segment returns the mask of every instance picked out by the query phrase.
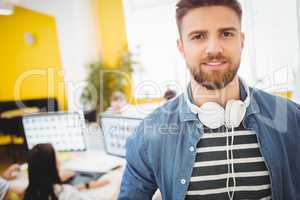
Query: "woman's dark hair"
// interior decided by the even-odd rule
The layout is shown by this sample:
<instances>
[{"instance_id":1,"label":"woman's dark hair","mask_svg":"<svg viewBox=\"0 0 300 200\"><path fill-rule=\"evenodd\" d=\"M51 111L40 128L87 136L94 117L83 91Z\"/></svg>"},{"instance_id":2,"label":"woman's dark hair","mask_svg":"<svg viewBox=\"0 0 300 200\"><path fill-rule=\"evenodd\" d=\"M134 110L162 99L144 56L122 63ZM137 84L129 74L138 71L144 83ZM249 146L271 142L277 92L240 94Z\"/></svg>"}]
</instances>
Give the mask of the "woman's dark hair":
<instances>
[{"instance_id":1,"label":"woman's dark hair","mask_svg":"<svg viewBox=\"0 0 300 200\"><path fill-rule=\"evenodd\" d=\"M56 163L56 156L54 148L51 144L38 144L32 148L29 152L28 157L28 163L29 185L25 192L24 200L56 200L58 199L54 191L54 184L60 184L61 182L58 171Z\"/></svg>"}]
</instances>

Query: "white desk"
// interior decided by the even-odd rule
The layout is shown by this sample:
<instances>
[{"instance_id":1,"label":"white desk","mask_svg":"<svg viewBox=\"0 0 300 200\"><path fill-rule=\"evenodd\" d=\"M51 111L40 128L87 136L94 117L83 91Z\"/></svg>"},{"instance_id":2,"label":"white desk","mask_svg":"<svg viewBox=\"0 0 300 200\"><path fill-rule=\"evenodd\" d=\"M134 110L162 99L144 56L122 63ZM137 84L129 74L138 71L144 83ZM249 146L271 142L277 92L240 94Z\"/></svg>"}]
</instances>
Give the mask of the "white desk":
<instances>
[{"instance_id":1,"label":"white desk","mask_svg":"<svg viewBox=\"0 0 300 200\"><path fill-rule=\"evenodd\" d=\"M125 160L117 157L111 156L102 151L93 151L93 152L59 153L58 156L61 161L62 167L66 169L77 170L87 170L103 172L103 171L107 171L114 166L121 165L122 167L114 171L110 171L99 179L104 180L109 180L110 182L109 184L104 186L100 188L85 190L81 191L82 194L92 200L111 200L116 199L119 191L120 187L121 180L124 169L125 164ZM20 188L26 188L28 184L28 176L26 170L22 170L22 171L15 180L9 182L12 186L16 186Z\"/></svg>"},{"instance_id":2,"label":"white desk","mask_svg":"<svg viewBox=\"0 0 300 200\"><path fill-rule=\"evenodd\" d=\"M107 174L103 175L99 180L107 180L111 183L100 188L85 190L81 191L82 194L89 199L94 200L113 200L117 199L120 188L121 181L126 162L124 159L114 156L109 155L105 152L104 148L103 139L101 139L102 135L99 136L97 131L93 134L89 132L87 140L88 145L88 149L94 149L93 151L70 153L58 153L58 158L61 162L61 167L65 169L84 171L107 172ZM28 180L27 169L22 171L16 180L10 181L10 185L22 188L26 188L28 184ZM153 199L157 200L161 199L159 191L155 193ZM113 171L108 171L117 165L121 165L122 167L118 169Z\"/></svg>"}]
</instances>

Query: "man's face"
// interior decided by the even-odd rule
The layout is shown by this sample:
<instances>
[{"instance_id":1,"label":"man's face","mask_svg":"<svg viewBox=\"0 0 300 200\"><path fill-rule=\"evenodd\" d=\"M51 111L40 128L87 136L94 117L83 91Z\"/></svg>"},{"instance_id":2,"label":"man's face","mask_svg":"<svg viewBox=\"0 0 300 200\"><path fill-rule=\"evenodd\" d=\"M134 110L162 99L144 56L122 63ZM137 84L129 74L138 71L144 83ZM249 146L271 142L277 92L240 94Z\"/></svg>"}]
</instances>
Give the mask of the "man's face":
<instances>
[{"instance_id":1,"label":"man's face","mask_svg":"<svg viewBox=\"0 0 300 200\"><path fill-rule=\"evenodd\" d=\"M241 23L239 17L232 9L222 6L211 6L209 7L202 7L191 10L183 17L181 25L181 37L178 41L178 47L183 56L190 71L194 79L201 85L210 90L223 88L232 81L236 74L240 65L241 55L244 44L244 36L241 30Z\"/></svg>"}]
</instances>

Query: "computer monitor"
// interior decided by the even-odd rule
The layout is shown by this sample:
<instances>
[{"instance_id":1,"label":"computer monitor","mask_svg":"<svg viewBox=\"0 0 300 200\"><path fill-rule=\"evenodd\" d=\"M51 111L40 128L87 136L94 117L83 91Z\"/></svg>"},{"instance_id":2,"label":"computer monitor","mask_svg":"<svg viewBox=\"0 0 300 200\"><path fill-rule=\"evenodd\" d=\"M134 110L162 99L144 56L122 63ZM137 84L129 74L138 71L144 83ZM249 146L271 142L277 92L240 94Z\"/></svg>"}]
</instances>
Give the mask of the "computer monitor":
<instances>
[{"instance_id":1,"label":"computer monitor","mask_svg":"<svg viewBox=\"0 0 300 200\"><path fill-rule=\"evenodd\" d=\"M86 145L84 137L84 133L85 127L83 114L76 112L52 112L50 113L41 113L29 115L23 117L23 125L25 134L25 138L28 149L32 149L34 145L41 143L51 143L57 151L82 151L86 149Z\"/></svg>"},{"instance_id":2,"label":"computer monitor","mask_svg":"<svg viewBox=\"0 0 300 200\"><path fill-rule=\"evenodd\" d=\"M122 116L104 114L100 114L100 125L102 129L104 137L104 144L106 152L109 154L121 157L125 157L126 150L125 146L127 138L131 135L134 130L139 124L142 120L141 118L128 117Z\"/></svg>"}]
</instances>

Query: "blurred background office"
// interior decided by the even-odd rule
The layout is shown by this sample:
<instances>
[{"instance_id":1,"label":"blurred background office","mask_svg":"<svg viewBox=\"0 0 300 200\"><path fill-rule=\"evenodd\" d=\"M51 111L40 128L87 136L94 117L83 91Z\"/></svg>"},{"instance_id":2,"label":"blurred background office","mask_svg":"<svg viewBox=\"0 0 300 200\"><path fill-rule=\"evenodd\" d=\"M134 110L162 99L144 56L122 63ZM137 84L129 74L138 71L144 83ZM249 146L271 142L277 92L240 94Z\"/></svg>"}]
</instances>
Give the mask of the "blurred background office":
<instances>
[{"instance_id":1,"label":"blurred background office","mask_svg":"<svg viewBox=\"0 0 300 200\"><path fill-rule=\"evenodd\" d=\"M13 163L26 163L28 145L23 120L24 116L43 113L63 112L68 113L83 113L86 129L97 133L101 141L104 137L103 133L104 129L101 125L101 118L106 117L110 120L140 120L167 100L170 101L184 90L189 80L188 72L176 46L178 35L175 19L175 8L176 0L0 0L0 172ZM240 0L244 10L243 27L246 37L241 67L239 73L249 84L274 94L300 102L300 4L298 0ZM97 149L106 155L109 148L106 143L102 141L102 147ZM112 125L116 122L112 121L106 124ZM93 147L101 144L92 143ZM121 172L116 179L118 183ZM58 157L65 158L64 154Z\"/></svg>"}]
</instances>

